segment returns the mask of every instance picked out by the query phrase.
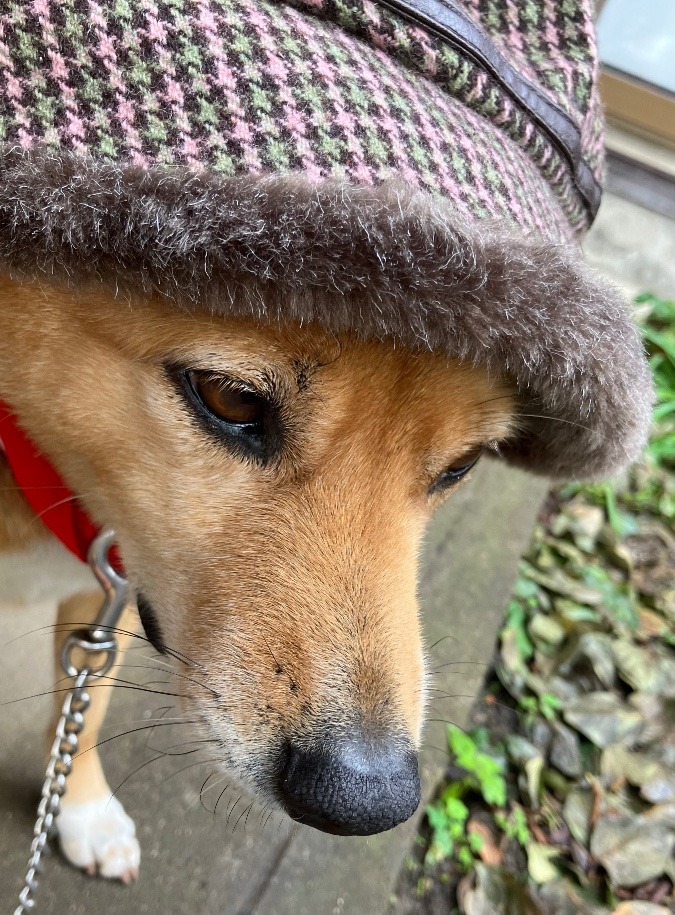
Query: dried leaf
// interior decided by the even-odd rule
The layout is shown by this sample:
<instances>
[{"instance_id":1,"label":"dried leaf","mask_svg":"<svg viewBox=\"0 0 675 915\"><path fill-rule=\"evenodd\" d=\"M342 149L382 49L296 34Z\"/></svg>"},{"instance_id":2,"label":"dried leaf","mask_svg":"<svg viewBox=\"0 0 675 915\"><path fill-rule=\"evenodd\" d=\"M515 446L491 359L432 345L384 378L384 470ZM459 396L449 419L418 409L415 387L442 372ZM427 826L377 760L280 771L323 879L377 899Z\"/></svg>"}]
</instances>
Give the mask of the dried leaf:
<instances>
[{"instance_id":1,"label":"dried leaf","mask_svg":"<svg viewBox=\"0 0 675 915\"><path fill-rule=\"evenodd\" d=\"M579 738L575 732L557 721L553 726L554 734L549 753L550 763L563 774L569 777L575 778L581 775L583 771L583 766Z\"/></svg>"},{"instance_id":2,"label":"dried leaf","mask_svg":"<svg viewBox=\"0 0 675 915\"><path fill-rule=\"evenodd\" d=\"M669 910L659 905L648 902L636 900L632 900L621 903L614 911L611 915L669 915Z\"/></svg>"},{"instance_id":3,"label":"dried leaf","mask_svg":"<svg viewBox=\"0 0 675 915\"><path fill-rule=\"evenodd\" d=\"M600 507L588 504L580 500L576 500L565 505L562 512L556 519L556 523L551 528L556 537L568 532L572 534L574 540L578 547L587 552L592 552L605 523L605 514Z\"/></svg>"},{"instance_id":4,"label":"dried leaf","mask_svg":"<svg viewBox=\"0 0 675 915\"><path fill-rule=\"evenodd\" d=\"M474 888L467 882L458 895L462 912L466 915L543 915L541 909L532 899L527 889L522 887L508 874L500 870L478 863L476 867L476 876Z\"/></svg>"},{"instance_id":5,"label":"dried leaf","mask_svg":"<svg viewBox=\"0 0 675 915\"><path fill-rule=\"evenodd\" d=\"M644 721L644 726L639 736L639 744L644 745L669 738L675 731L675 701L664 699L654 694L637 692L630 694L628 702L642 714Z\"/></svg>"},{"instance_id":6,"label":"dried leaf","mask_svg":"<svg viewBox=\"0 0 675 915\"><path fill-rule=\"evenodd\" d=\"M667 621L659 614L647 608L641 608L638 613L638 628L636 634L637 637L645 641L655 638L659 638L669 632L669 627Z\"/></svg>"},{"instance_id":7,"label":"dried leaf","mask_svg":"<svg viewBox=\"0 0 675 915\"><path fill-rule=\"evenodd\" d=\"M601 762L601 771L604 776L612 780L623 778L639 788L642 796L651 803L664 803L675 799L675 769L662 760L658 752L637 752L629 750L616 743L603 751Z\"/></svg>"},{"instance_id":8,"label":"dried leaf","mask_svg":"<svg viewBox=\"0 0 675 915\"><path fill-rule=\"evenodd\" d=\"M539 885L547 883L560 877L560 873L557 867L551 862L560 855L557 848L540 843L533 842L529 844L527 848L528 866L528 873L531 879Z\"/></svg>"},{"instance_id":9,"label":"dried leaf","mask_svg":"<svg viewBox=\"0 0 675 915\"><path fill-rule=\"evenodd\" d=\"M612 693L599 691L583 695L566 704L563 713L566 721L587 737L597 746L603 748L638 732L642 724L642 717L640 713L630 708Z\"/></svg>"},{"instance_id":10,"label":"dried leaf","mask_svg":"<svg viewBox=\"0 0 675 915\"><path fill-rule=\"evenodd\" d=\"M547 574L532 568L526 573L532 580L553 593L571 599L577 603L596 606L602 603L604 596L601 590L588 586L566 574L561 570L556 568Z\"/></svg>"},{"instance_id":11,"label":"dried leaf","mask_svg":"<svg viewBox=\"0 0 675 915\"><path fill-rule=\"evenodd\" d=\"M594 801L591 791L574 788L566 797L562 812L562 816L573 837L582 845L587 845L590 834L590 824Z\"/></svg>"},{"instance_id":12,"label":"dried leaf","mask_svg":"<svg viewBox=\"0 0 675 915\"><path fill-rule=\"evenodd\" d=\"M594 857L605 867L614 885L628 887L637 886L655 878L668 871L672 854L675 847L675 833L666 823L643 816L631 816L623 814L601 816L593 830L590 849Z\"/></svg>"},{"instance_id":13,"label":"dried leaf","mask_svg":"<svg viewBox=\"0 0 675 915\"><path fill-rule=\"evenodd\" d=\"M467 833L480 837L481 843L478 854L482 861L488 866L499 867L502 863L502 852L495 839L493 831L487 824L482 822L475 818L471 818L467 824Z\"/></svg>"},{"instance_id":14,"label":"dried leaf","mask_svg":"<svg viewBox=\"0 0 675 915\"><path fill-rule=\"evenodd\" d=\"M613 641L612 637L605 633L587 632L581 636L577 649L577 654L587 659L601 684L607 688L613 686L615 681L615 667L612 646Z\"/></svg>"},{"instance_id":15,"label":"dried leaf","mask_svg":"<svg viewBox=\"0 0 675 915\"><path fill-rule=\"evenodd\" d=\"M532 758L525 763L525 770L530 806L535 810L539 809L540 780L545 760L539 755Z\"/></svg>"},{"instance_id":16,"label":"dried leaf","mask_svg":"<svg viewBox=\"0 0 675 915\"><path fill-rule=\"evenodd\" d=\"M540 889L538 894L546 906L547 912L551 915L610 915L610 910L603 906L590 902L583 897L578 887L574 886L567 880L560 879L547 884Z\"/></svg>"},{"instance_id":17,"label":"dried leaf","mask_svg":"<svg viewBox=\"0 0 675 915\"><path fill-rule=\"evenodd\" d=\"M622 679L636 690L649 693L654 693L670 698L675 698L675 658L660 646L651 646L639 647L626 639L614 641L613 650L615 662Z\"/></svg>"},{"instance_id":18,"label":"dried leaf","mask_svg":"<svg viewBox=\"0 0 675 915\"><path fill-rule=\"evenodd\" d=\"M537 613L531 620L528 627L529 636L536 641L543 642L548 646L556 647L560 646L566 637L565 629L552 617L543 613Z\"/></svg>"}]
</instances>

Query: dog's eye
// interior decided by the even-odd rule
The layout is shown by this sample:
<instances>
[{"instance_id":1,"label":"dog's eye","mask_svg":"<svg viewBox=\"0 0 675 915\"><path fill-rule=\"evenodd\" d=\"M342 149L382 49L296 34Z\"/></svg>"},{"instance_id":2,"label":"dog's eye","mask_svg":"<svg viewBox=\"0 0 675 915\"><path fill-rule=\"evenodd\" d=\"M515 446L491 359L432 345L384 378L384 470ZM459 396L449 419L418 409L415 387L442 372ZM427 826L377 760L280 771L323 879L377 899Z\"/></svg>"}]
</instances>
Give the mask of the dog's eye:
<instances>
[{"instance_id":1,"label":"dog's eye","mask_svg":"<svg viewBox=\"0 0 675 915\"><path fill-rule=\"evenodd\" d=\"M272 380L266 377L265 383L270 393L254 390L245 382L206 370L188 369L183 366L167 365L167 374L177 387L180 394L206 433L217 438L235 456L247 461L252 459L262 465L280 455L283 444L284 423L280 403Z\"/></svg>"},{"instance_id":2,"label":"dog's eye","mask_svg":"<svg viewBox=\"0 0 675 915\"><path fill-rule=\"evenodd\" d=\"M454 485L467 475L472 468L476 465L483 452L482 446L468 456L465 456L444 470L433 482L429 488L429 496Z\"/></svg>"},{"instance_id":3,"label":"dog's eye","mask_svg":"<svg viewBox=\"0 0 675 915\"><path fill-rule=\"evenodd\" d=\"M250 390L234 386L226 380L214 376L205 372L190 372L190 380L196 394L208 411L222 421L232 425L241 426L259 426L263 420L267 404L265 399L260 395Z\"/></svg>"}]
</instances>

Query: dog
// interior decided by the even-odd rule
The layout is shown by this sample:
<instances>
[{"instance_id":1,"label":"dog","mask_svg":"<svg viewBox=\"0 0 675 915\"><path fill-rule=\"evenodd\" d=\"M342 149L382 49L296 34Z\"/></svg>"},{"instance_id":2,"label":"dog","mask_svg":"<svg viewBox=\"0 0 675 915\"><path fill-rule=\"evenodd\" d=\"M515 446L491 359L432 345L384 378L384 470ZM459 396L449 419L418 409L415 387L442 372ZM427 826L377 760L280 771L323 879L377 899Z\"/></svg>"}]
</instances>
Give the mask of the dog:
<instances>
[{"instance_id":1,"label":"dog","mask_svg":"<svg viewBox=\"0 0 675 915\"><path fill-rule=\"evenodd\" d=\"M622 297L584 267L577 245L601 202L602 124L591 3L537 4L522 18L513 0L372 2L368 0L196 0L192 3L0 2L0 401L98 529L112 526L135 599L119 629L133 631L137 614L148 640L171 658L188 689L191 713L230 771L303 824L342 834L370 834L411 817L420 799L417 767L426 681L415 588L416 560L426 520L486 452L555 478L603 476L629 464L645 444L653 394L642 347ZM127 882L136 876L140 858L133 823L110 792L95 749L108 689L97 689L58 822L63 852L76 866ZM37 522L0 458L4 478L0 544L12 549L36 536ZM65 631L95 617L101 594L96 589L64 601L59 608L57 652Z\"/></svg>"},{"instance_id":2,"label":"dog","mask_svg":"<svg viewBox=\"0 0 675 915\"><path fill-rule=\"evenodd\" d=\"M512 385L474 366L431 353L416 353L314 328L259 326L249 320L188 316L153 303L122 313L110 296L99 294L96 306L67 291L2 279L0 309L5 317L0 352L1 395L17 406L26 429L93 513L115 526L154 647L176 654L176 666L190 685L189 709L231 773L303 822L334 833L369 833L393 826L413 813L418 803L417 760L425 698L425 676L416 595L417 554L428 517L468 475L483 451L508 437L513 425L515 397ZM97 687L81 740L58 822L64 855L80 868L128 881L138 873L139 851L131 820L112 797L95 748L110 691ZM4 468L1 544L11 550L40 533ZM56 657L66 633L95 616L102 598L94 582L91 593L74 595L58 607ZM134 606L119 629L135 630Z\"/></svg>"}]
</instances>

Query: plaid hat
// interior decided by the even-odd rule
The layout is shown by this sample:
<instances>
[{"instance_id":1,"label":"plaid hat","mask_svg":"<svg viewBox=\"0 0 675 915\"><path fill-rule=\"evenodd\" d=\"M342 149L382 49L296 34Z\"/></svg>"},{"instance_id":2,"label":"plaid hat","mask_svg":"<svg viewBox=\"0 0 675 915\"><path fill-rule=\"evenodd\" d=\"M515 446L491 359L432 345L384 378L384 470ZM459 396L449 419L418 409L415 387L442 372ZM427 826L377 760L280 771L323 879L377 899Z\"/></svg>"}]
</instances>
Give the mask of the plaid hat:
<instances>
[{"instance_id":1,"label":"plaid hat","mask_svg":"<svg viewBox=\"0 0 675 915\"><path fill-rule=\"evenodd\" d=\"M589 0L258 0L0 0L0 266L18 276L110 284L126 301L154 293L176 307L274 320L318 322L330 329L445 351L512 377L520 393L522 432L503 451L510 461L556 476L593 476L616 470L636 457L648 432L652 389L640 342L619 295L584 267L577 245L600 205L603 126L597 91L597 60Z\"/></svg>"}]
</instances>

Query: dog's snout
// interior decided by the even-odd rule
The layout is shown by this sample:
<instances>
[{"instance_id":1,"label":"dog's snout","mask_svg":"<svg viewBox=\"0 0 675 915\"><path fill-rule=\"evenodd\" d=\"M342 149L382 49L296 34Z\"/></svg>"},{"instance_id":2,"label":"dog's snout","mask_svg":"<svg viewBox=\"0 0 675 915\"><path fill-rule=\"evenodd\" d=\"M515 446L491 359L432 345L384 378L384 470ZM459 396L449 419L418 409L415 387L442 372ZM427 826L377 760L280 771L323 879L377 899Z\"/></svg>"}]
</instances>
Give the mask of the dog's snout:
<instances>
[{"instance_id":1,"label":"dog's snout","mask_svg":"<svg viewBox=\"0 0 675 915\"><path fill-rule=\"evenodd\" d=\"M280 775L278 785L282 802L288 813L298 821L326 832L341 835L369 835L385 831L405 821L414 813L420 802L420 783L416 753L407 744L384 739L373 740L360 737L338 742L322 743L320 748L307 749L291 746L287 753L285 766Z\"/></svg>"}]
</instances>

